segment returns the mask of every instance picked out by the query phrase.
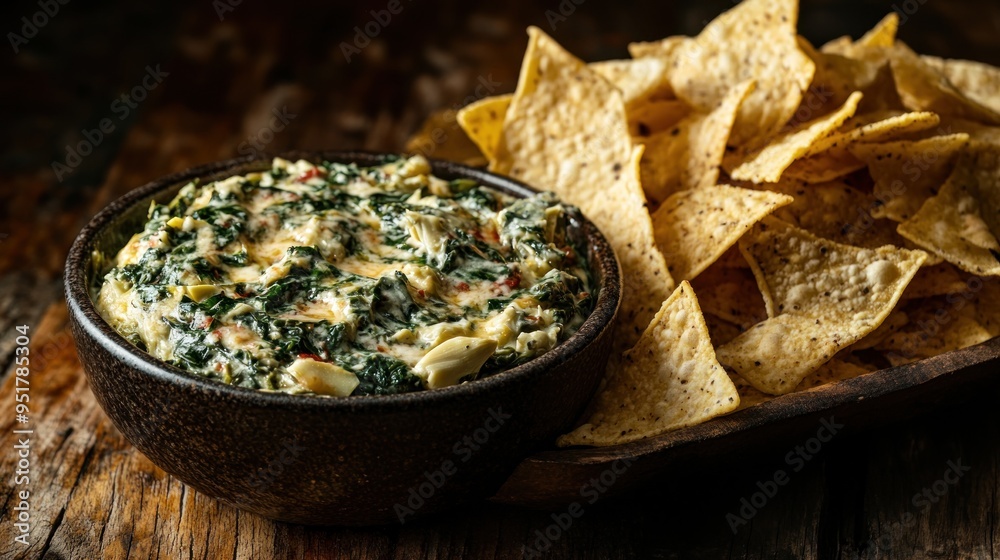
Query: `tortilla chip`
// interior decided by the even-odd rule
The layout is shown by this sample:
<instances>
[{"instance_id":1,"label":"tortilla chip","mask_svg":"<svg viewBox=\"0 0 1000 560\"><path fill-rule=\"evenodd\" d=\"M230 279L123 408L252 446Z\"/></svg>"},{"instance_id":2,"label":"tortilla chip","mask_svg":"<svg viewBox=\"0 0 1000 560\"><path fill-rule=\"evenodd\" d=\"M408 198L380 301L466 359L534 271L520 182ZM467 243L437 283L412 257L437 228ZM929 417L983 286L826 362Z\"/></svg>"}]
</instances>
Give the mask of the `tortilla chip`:
<instances>
[{"instance_id":1,"label":"tortilla chip","mask_svg":"<svg viewBox=\"0 0 1000 560\"><path fill-rule=\"evenodd\" d=\"M969 119L986 124L1000 125L1000 112L993 110L966 96L947 79L944 74L930 65L904 44L898 43L891 49L890 60L898 91L905 106L913 110L932 111L940 114Z\"/></svg>"},{"instance_id":2,"label":"tortilla chip","mask_svg":"<svg viewBox=\"0 0 1000 560\"><path fill-rule=\"evenodd\" d=\"M456 112L450 108L432 113L423 124L420 130L410 137L405 146L405 152L412 154L421 154L429 158L444 159L461 162L470 165L483 165L487 162L483 155L458 124L456 120Z\"/></svg>"},{"instance_id":3,"label":"tortilla chip","mask_svg":"<svg viewBox=\"0 0 1000 560\"><path fill-rule=\"evenodd\" d=\"M1000 112L1000 69L984 63L973 61L954 59L945 59L921 54L921 59L928 65L947 77L949 81L967 97L996 112Z\"/></svg>"},{"instance_id":4,"label":"tortilla chip","mask_svg":"<svg viewBox=\"0 0 1000 560\"><path fill-rule=\"evenodd\" d=\"M690 114L691 108L683 102L678 100L655 100L637 106L628 110L627 115L630 135L634 137L636 143L646 142L645 138L672 127Z\"/></svg>"},{"instance_id":5,"label":"tortilla chip","mask_svg":"<svg viewBox=\"0 0 1000 560\"><path fill-rule=\"evenodd\" d=\"M685 190L714 185L718 181L719 169L737 110L753 87L753 82L746 82L732 89L717 109L709 113L696 113L682 120L669 130L661 132L643 141L646 146L645 156L640 167L643 187L650 200L656 205L674 193Z\"/></svg>"},{"instance_id":6,"label":"tortilla chip","mask_svg":"<svg viewBox=\"0 0 1000 560\"><path fill-rule=\"evenodd\" d=\"M767 145L756 149L739 150L725 158L724 166L734 179L752 181L756 183L777 182L781 177L783 172L797 159L807 154L813 144L832 133L853 115L862 97L862 93L854 92L840 109L833 113L800 125L770 141Z\"/></svg>"},{"instance_id":7,"label":"tortilla chip","mask_svg":"<svg viewBox=\"0 0 1000 560\"><path fill-rule=\"evenodd\" d=\"M913 299L924 298L955 293L970 290L969 286L952 264L948 263L941 263L930 267L924 264L909 285L903 295L903 299Z\"/></svg>"},{"instance_id":8,"label":"tortilla chip","mask_svg":"<svg viewBox=\"0 0 1000 560\"><path fill-rule=\"evenodd\" d=\"M738 326L742 331L767 318L765 304L755 278L749 268L726 268L717 263L707 269L692 282L696 292L702 294L699 300L702 307L705 311Z\"/></svg>"},{"instance_id":9,"label":"tortilla chip","mask_svg":"<svg viewBox=\"0 0 1000 560\"><path fill-rule=\"evenodd\" d=\"M615 348L626 349L634 343L673 288L673 282L654 240L652 225L638 177L638 162L642 152L641 147L633 150L627 128L621 92L562 48L537 28L529 28L530 40L517 89L507 114L493 169L541 189L552 190L565 200L580 207L584 214L600 228L616 252L623 270L623 297L619 315L619 330L615 340Z\"/></svg>"},{"instance_id":10,"label":"tortilla chip","mask_svg":"<svg viewBox=\"0 0 1000 560\"><path fill-rule=\"evenodd\" d=\"M803 50L809 54L817 66L817 76L814 80L813 88L827 86L822 90L832 97L852 86L854 91L860 91L865 95L859 107L859 113L881 110L897 110L905 108L896 89L896 84L889 64L890 48L894 45L899 22L897 14L893 12L882 19L876 26L856 42L845 35L826 44L817 52L803 43Z\"/></svg>"},{"instance_id":11,"label":"tortilla chip","mask_svg":"<svg viewBox=\"0 0 1000 560\"><path fill-rule=\"evenodd\" d=\"M971 162L966 167L969 173L968 182L970 194L980 203L981 215L995 238L1000 239L1000 145L986 144L973 140L964 156Z\"/></svg>"},{"instance_id":12,"label":"tortilla chip","mask_svg":"<svg viewBox=\"0 0 1000 560\"><path fill-rule=\"evenodd\" d=\"M734 125L730 143L741 146L754 138L769 136L778 131L792 117L811 81L815 70L813 62L798 48L796 30L798 0L746 0L709 23L696 38L679 42L670 53L672 61L671 82L677 95L700 111L709 112L716 108L728 94L735 83L756 80L756 88L741 106Z\"/></svg>"},{"instance_id":13,"label":"tortilla chip","mask_svg":"<svg viewBox=\"0 0 1000 560\"><path fill-rule=\"evenodd\" d=\"M816 68L813 80L794 118L795 122L799 123L811 120L816 116L832 112L842 105L854 91L860 91L865 95L861 103L865 104L869 96L867 90L875 85L882 78L880 70L884 65L862 60L858 60L837 54L817 51L806 39L798 36L799 47L810 57Z\"/></svg>"},{"instance_id":14,"label":"tortilla chip","mask_svg":"<svg viewBox=\"0 0 1000 560\"><path fill-rule=\"evenodd\" d=\"M727 268L738 268L749 269L749 265L736 245L728 249L716 262L715 266Z\"/></svg>"},{"instance_id":15,"label":"tortilla chip","mask_svg":"<svg viewBox=\"0 0 1000 560\"><path fill-rule=\"evenodd\" d=\"M871 250L830 242L770 217L755 226L753 232L740 241L740 247L750 263L762 292L769 318L717 350L720 362L733 369L758 389L770 394L784 394L790 392L807 376L829 360L840 350L852 344L876 329L890 313L926 256L920 251L910 251L889 246Z\"/></svg>"},{"instance_id":16,"label":"tortilla chip","mask_svg":"<svg viewBox=\"0 0 1000 560\"><path fill-rule=\"evenodd\" d=\"M821 47L821 52L838 54L858 59L863 51L894 46L899 24L898 15L892 11L881 20L868 32L855 42L851 41L849 37L841 37L830 42Z\"/></svg>"},{"instance_id":17,"label":"tortilla chip","mask_svg":"<svg viewBox=\"0 0 1000 560\"><path fill-rule=\"evenodd\" d=\"M894 111L905 112L906 108L897 90L891 67L887 59L880 62L866 62L878 66L874 80L864 85L862 92L865 96L859 106L858 113L866 113L878 111Z\"/></svg>"},{"instance_id":18,"label":"tortilla chip","mask_svg":"<svg viewBox=\"0 0 1000 560\"><path fill-rule=\"evenodd\" d=\"M863 367L859 365L834 358L803 379L796 388L795 391L802 391L844 380L853 378L871 372L868 368Z\"/></svg>"},{"instance_id":19,"label":"tortilla chip","mask_svg":"<svg viewBox=\"0 0 1000 560\"><path fill-rule=\"evenodd\" d=\"M795 197L792 203L777 210L773 216L820 237L844 244L862 247L874 248L889 244L900 245L903 240L896 232L896 223L872 218L871 211L876 205L874 197L842 182L828 182L811 185L792 182L783 182L766 187Z\"/></svg>"},{"instance_id":20,"label":"tortilla chip","mask_svg":"<svg viewBox=\"0 0 1000 560\"><path fill-rule=\"evenodd\" d=\"M832 53L844 56L847 51L853 45L853 41L851 37L847 35L844 35L830 41L821 46L820 51L824 53Z\"/></svg>"},{"instance_id":21,"label":"tortilla chip","mask_svg":"<svg viewBox=\"0 0 1000 560\"><path fill-rule=\"evenodd\" d=\"M862 375L871 371L867 368L834 358L804 378L793 392L805 391L813 388ZM737 410L742 410L761 403L774 399L774 396L760 391L755 388L748 382L737 375L730 373L730 377L740 396L740 405Z\"/></svg>"},{"instance_id":22,"label":"tortilla chip","mask_svg":"<svg viewBox=\"0 0 1000 560\"><path fill-rule=\"evenodd\" d=\"M713 346L717 347L737 337L743 331L740 327L732 323L710 313L704 312L704 316Z\"/></svg>"},{"instance_id":23,"label":"tortilla chip","mask_svg":"<svg viewBox=\"0 0 1000 560\"><path fill-rule=\"evenodd\" d=\"M981 287L977 293L978 300L976 307L976 319L993 337L1000 336L1000 281L988 278L983 278Z\"/></svg>"},{"instance_id":24,"label":"tortilla chip","mask_svg":"<svg viewBox=\"0 0 1000 560\"><path fill-rule=\"evenodd\" d=\"M842 179L854 172L864 168L865 164L850 153L847 148L832 148L822 153L812 156L799 159L792 163L782 174L782 180L796 180L808 183L821 183Z\"/></svg>"},{"instance_id":25,"label":"tortilla chip","mask_svg":"<svg viewBox=\"0 0 1000 560\"><path fill-rule=\"evenodd\" d=\"M616 445L662 434L669 431L701 423L717 416L731 412L739 406L739 394L717 359L696 296L688 282L681 282L672 295L666 300L635 346L627 352L597 397L592 414L585 424L556 440L559 446L582 445Z\"/></svg>"},{"instance_id":26,"label":"tortilla chip","mask_svg":"<svg viewBox=\"0 0 1000 560\"><path fill-rule=\"evenodd\" d=\"M869 349L879 345L887 338L907 325L910 321L909 316L903 311L897 308L896 310L892 311L882 324L876 329L849 347L849 351L857 351ZM921 268L923 271L926 267Z\"/></svg>"},{"instance_id":27,"label":"tortilla chip","mask_svg":"<svg viewBox=\"0 0 1000 560\"><path fill-rule=\"evenodd\" d=\"M855 47L863 48L884 47L891 47L896 41L896 33L899 29L899 15L892 11L883 18L870 30L854 43Z\"/></svg>"},{"instance_id":28,"label":"tortilla chip","mask_svg":"<svg viewBox=\"0 0 1000 560\"><path fill-rule=\"evenodd\" d=\"M938 355L950 351L972 346L990 339L994 336L977 320L976 305L972 302L961 299L951 302L942 297L906 306L911 319L908 325L887 337L874 348L883 352L890 363L895 366Z\"/></svg>"},{"instance_id":29,"label":"tortilla chip","mask_svg":"<svg viewBox=\"0 0 1000 560\"><path fill-rule=\"evenodd\" d=\"M890 47L894 45L899 27L898 16L896 12L889 13L855 43L855 47L864 48Z\"/></svg>"},{"instance_id":30,"label":"tortilla chip","mask_svg":"<svg viewBox=\"0 0 1000 560\"><path fill-rule=\"evenodd\" d=\"M472 103L463 108L458 112L457 121L468 136L476 145L489 162L494 159L501 134L504 120L513 95L506 94L482 99Z\"/></svg>"},{"instance_id":31,"label":"tortilla chip","mask_svg":"<svg viewBox=\"0 0 1000 560\"><path fill-rule=\"evenodd\" d=\"M981 174L988 174L990 169L977 169L977 155L966 151L960 155L950 176L937 194L927 200L913 217L897 226L899 233L920 247L938 255L962 269L973 274L1000 276L1000 244L983 217L980 203L970 191Z\"/></svg>"},{"instance_id":32,"label":"tortilla chip","mask_svg":"<svg viewBox=\"0 0 1000 560\"><path fill-rule=\"evenodd\" d=\"M965 133L945 136L937 136L917 141L900 141L882 144L858 144L848 148L853 155L867 164L870 173L875 182L873 192L878 204L871 214L877 217L885 217L901 223L916 213L927 198L934 195L950 174L959 151L968 143L968 137Z\"/></svg>"},{"instance_id":33,"label":"tortilla chip","mask_svg":"<svg viewBox=\"0 0 1000 560\"><path fill-rule=\"evenodd\" d=\"M734 373L729 372L730 380L736 388L740 398L740 404L737 411L752 407L774 399L775 397L762 392L753 387L749 382Z\"/></svg>"},{"instance_id":34,"label":"tortilla chip","mask_svg":"<svg viewBox=\"0 0 1000 560\"><path fill-rule=\"evenodd\" d=\"M757 222L778 208L792 202L792 197L778 193L746 189L725 185L717 185L679 192L669 197L652 216L656 242L667 263L671 276L678 280L691 280L713 263L747 231Z\"/></svg>"},{"instance_id":35,"label":"tortilla chip","mask_svg":"<svg viewBox=\"0 0 1000 560\"><path fill-rule=\"evenodd\" d=\"M946 262L943 258L933 253L929 253L925 251L926 257L922 267L926 267L935 266ZM911 250L919 250L923 251L924 249L919 246L908 239L903 238L903 242L900 247Z\"/></svg>"},{"instance_id":36,"label":"tortilla chip","mask_svg":"<svg viewBox=\"0 0 1000 560\"><path fill-rule=\"evenodd\" d=\"M737 372L757 389L768 394L780 395L792 392L799 383L829 360L840 350L866 335L869 328L874 329L874 321L869 320L863 323L850 324L847 317L840 316L830 319L818 319L800 315L782 314L752 327L740 336L716 350L719 361Z\"/></svg>"},{"instance_id":37,"label":"tortilla chip","mask_svg":"<svg viewBox=\"0 0 1000 560\"><path fill-rule=\"evenodd\" d=\"M628 110L637 105L643 104L654 98L661 99L673 99L674 95L671 87L667 70L668 63L665 59L649 57L637 59L615 60L591 63L589 67L610 82L622 92L624 101Z\"/></svg>"},{"instance_id":38,"label":"tortilla chip","mask_svg":"<svg viewBox=\"0 0 1000 560\"><path fill-rule=\"evenodd\" d=\"M940 117L934 113L926 112L913 112L898 114L894 112L878 112L868 114L858 115L846 121L839 131L816 142L807 150L806 155L813 155L839 147L844 147L857 143L869 143L884 142L898 138L905 135L935 127L940 123Z\"/></svg>"},{"instance_id":39,"label":"tortilla chip","mask_svg":"<svg viewBox=\"0 0 1000 560\"><path fill-rule=\"evenodd\" d=\"M636 59L646 57L658 57L666 59L671 59L675 51L681 44L690 40L690 38L685 36L670 36L658 41L648 42L636 42L628 44L628 50L631 56Z\"/></svg>"},{"instance_id":40,"label":"tortilla chip","mask_svg":"<svg viewBox=\"0 0 1000 560\"><path fill-rule=\"evenodd\" d=\"M1000 145L1000 127L984 125L983 124L958 118L948 117L943 117L941 127L942 131L948 133L963 133L968 134L970 140L993 145Z\"/></svg>"}]
</instances>

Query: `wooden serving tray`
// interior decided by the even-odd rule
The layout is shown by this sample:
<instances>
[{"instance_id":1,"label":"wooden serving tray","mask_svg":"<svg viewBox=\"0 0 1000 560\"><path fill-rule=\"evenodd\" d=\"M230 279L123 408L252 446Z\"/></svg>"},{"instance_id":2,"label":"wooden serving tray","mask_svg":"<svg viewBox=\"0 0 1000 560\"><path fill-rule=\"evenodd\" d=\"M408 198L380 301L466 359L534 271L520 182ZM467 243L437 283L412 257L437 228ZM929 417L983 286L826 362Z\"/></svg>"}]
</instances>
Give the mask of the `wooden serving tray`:
<instances>
[{"instance_id":1,"label":"wooden serving tray","mask_svg":"<svg viewBox=\"0 0 1000 560\"><path fill-rule=\"evenodd\" d=\"M636 442L611 447L554 449L540 452L523 460L493 498L495 502L549 509L624 493L667 473L695 468L725 456L779 442L796 443L793 438L815 435L824 424L841 425L848 431L900 419L943 400L970 393L983 386L992 378L1000 379L1000 336L984 343L909 364L881 370L850 379L783 396L705 423Z\"/></svg>"}]
</instances>

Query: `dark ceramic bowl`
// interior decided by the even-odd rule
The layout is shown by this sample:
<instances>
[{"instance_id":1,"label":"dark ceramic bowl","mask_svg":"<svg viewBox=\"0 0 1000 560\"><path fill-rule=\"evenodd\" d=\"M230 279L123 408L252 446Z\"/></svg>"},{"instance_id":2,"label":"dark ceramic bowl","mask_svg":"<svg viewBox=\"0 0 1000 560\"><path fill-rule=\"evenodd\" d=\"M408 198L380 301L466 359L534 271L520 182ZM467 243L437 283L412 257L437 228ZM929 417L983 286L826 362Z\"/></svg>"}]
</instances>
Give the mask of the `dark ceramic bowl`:
<instances>
[{"instance_id":1,"label":"dark ceramic bowl","mask_svg":"<svg viewBox=\"0 0 1000 560\"><path fill-rule=\"evenodd\" d=\"M66 262L65 285L75 343L91 388L106 413L128 440L158 466L200 491L242 509L278 520L319 525L372 525L410 519L493 495L521 458L552 443L555 436L569 429L597 388L608 357L612 326L620 298L620 272L614 253L596 226L584 223L593 275L600 288L595 309L576 334L553 350L524 365L473 382L446 388L398 395L328 398L259 392L207 380L160 361L130 344L100 317L91 298L91 288L99 281L91 259L95 249L113 256L144 223L151 200L169 201L184 184L195 178L211 179L270 167L269 161L246 158L211 164L160 179L124 195L93 218L75 240ZM444 178L469 178L517 197L529 196L533 190L514 180L449 162L434 161L433 173ZM364 152L288 153L287 158L377 164L385 157Z\"/></svg>"}]
</instances>

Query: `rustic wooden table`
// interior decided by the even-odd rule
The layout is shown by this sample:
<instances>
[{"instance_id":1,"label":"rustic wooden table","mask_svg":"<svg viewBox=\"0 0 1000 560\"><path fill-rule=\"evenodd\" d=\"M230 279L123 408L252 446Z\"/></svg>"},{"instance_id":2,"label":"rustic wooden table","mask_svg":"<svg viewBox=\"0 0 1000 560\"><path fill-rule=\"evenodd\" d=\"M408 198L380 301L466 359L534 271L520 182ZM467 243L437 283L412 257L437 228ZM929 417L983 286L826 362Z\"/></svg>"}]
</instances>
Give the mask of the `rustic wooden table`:
<instances>
[{"instance_id":1,"label":"rustic wooden table","mask_svg":"<svg viewBox=\"0 0 1000 560\"><path fill-rule=\"evenodd\" d=\"M68 329L60 276L66 250L82 223L112 199L153 178L201 163L245 154L293 149L356 148L397 150L430 110L458 106L480 95L513 90L528 23L541 26L589 61L624 55L627 41L695 31L731 2L712 0L663 6L653 1L510 1L479 6L455 0L434 3L403 0L389 22L369 24L390 2L316 2L281 6L235 0L202 1L155 6L142 2L56 3L58 14L38 16L42 3L21 2L3 20L3 29L21 35L4 54L0 184L0 467L4 477L0 507L0 558L356 558L569 557L596 558L993 558L1000 550L995 534L1000 525L1000 416L997 385L879 427L851 426L817 449L807 441L777 441L748 455L718 458L710 469L675 474L622 498L602 500L565 528L552 529L553 513L486 504L423 521L374 529L325 529L278 524L231 508L185 487L132 448L103 414L86 385ZM894 6L905 16L900 35L922 52L1000 62L1000 5L993 1L817 1L804 1L801 30L817 43L843 33L859 34ZM27 423L17 420L15 363L21 326L27 326L31 361ZM348 57L342 44L354 44L355 28L367 25L378 33ZM780 470L790 477L781 487L769 483ZM31 449L24 463L17 453L24 447Z\"/></svg>"}]
</instances>

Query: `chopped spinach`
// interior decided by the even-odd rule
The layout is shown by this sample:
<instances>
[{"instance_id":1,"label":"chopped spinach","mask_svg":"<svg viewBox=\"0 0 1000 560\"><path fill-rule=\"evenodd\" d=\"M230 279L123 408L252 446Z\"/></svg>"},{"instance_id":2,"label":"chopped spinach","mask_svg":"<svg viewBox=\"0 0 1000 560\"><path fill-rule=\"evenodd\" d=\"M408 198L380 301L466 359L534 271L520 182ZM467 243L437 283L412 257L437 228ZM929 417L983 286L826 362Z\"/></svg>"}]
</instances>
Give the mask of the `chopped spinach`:
<instances>
[{"instance_id":1,"label":"chopped spinach","mask_svg":"<svg viewBox=\"0 0 1000 560\"><path fill-rule=\"evenodd\" d=\"M476 337L489 332L513 332L478 371L461 379L469 380L527 362L538 353L531 347L537 339L546 349L571 334L591 311L593 299L578 211L549 193L518 200L468 179L454 179L445 183L418 172L428 164L389 158L373 167L325 162L317 167L275 159L271 170L216 182L185 185L170 204L151 204L146 225L108 274L116 295L125 294L127 305L101 311L112 315L125 308L136 315L119 320L161 320L165 340L149 341L141 337L155 329L122 329L139 348L152 348L178 367L240 387L293 392L307 391L292 363L303 358L333 363L358 376L356 395L392 394L423 389L425 381L414 372L417 359L446 337L460 331ZM521 333L535 333L528 343L516 341ZM500 325L486 323L502 313Z\"/></svg>"},{"instance_id":2,"label":"chopped spinach","mask_svg":"<svg viewBox=\"0 0 1000 560\"><path fill-rule=\"evenodd\" d=\"M364 360L361 369L355 372L361 382L352 394L357 395L379 395L394 394L419 390L423 387L420 378L411 373L410 368L403 362L388 355L376 353L369 353Z\"/></svg>"}]
</instances>

